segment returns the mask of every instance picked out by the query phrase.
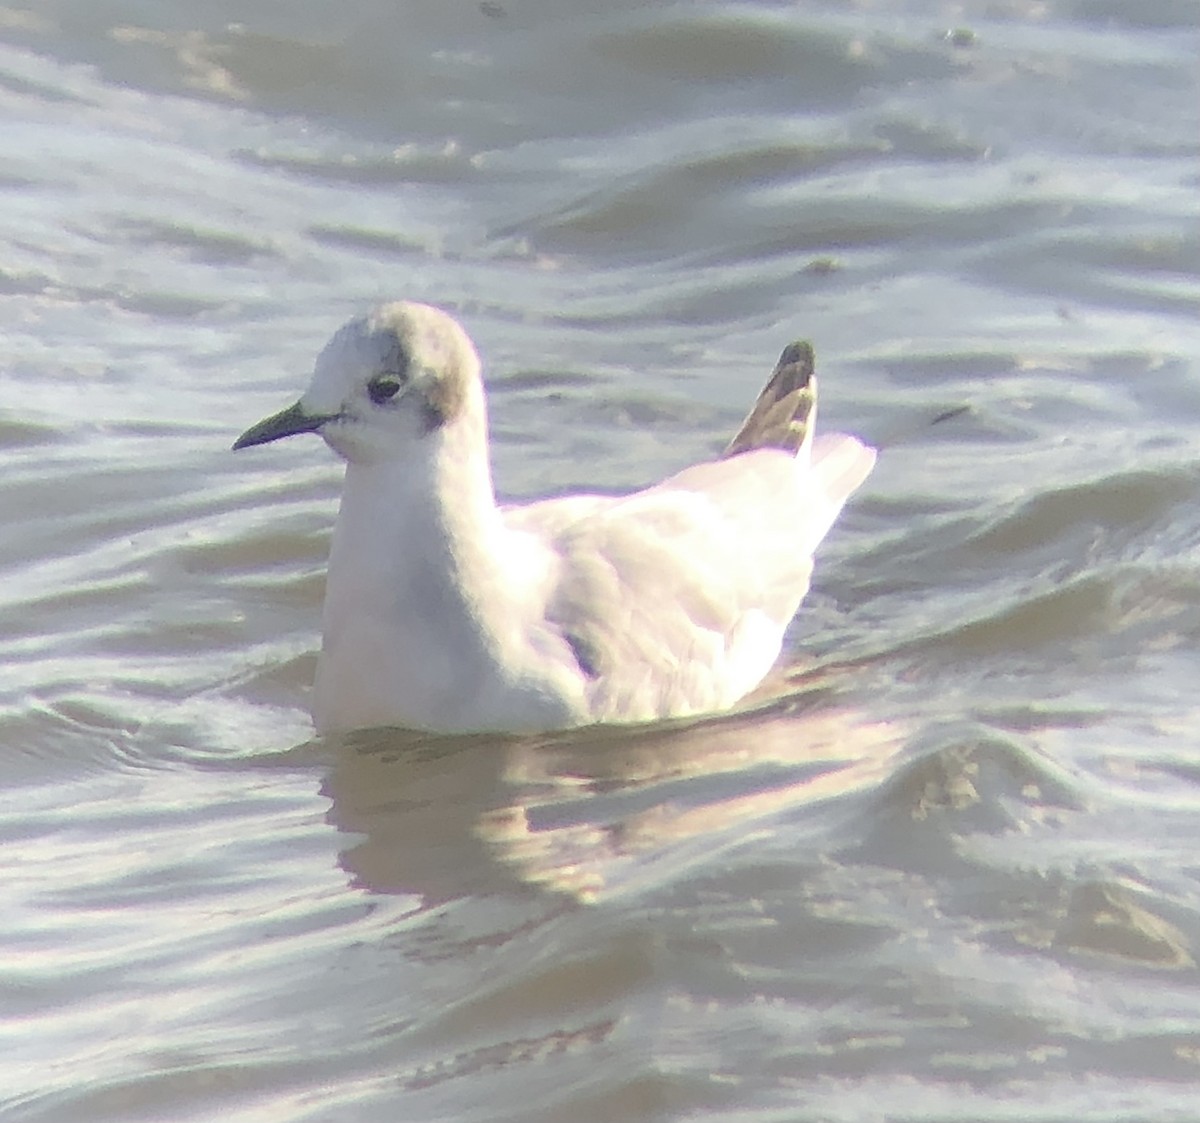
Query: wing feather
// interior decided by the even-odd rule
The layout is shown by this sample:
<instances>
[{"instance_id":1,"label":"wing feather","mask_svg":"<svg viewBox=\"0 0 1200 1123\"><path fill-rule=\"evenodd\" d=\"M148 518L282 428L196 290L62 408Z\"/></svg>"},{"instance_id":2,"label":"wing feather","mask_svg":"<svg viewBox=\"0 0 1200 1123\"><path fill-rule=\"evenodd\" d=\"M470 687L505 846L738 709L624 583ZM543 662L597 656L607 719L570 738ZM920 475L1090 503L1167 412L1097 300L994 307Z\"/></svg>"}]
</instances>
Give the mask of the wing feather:
<instances>
[{"instance_id":1,"label":"wing feather","mask_svg":"<svg viewBox=\"0 0 1200 1123\"><path fill-rule=\"evenodd\" d=\"M875 453L853 438L836 434L816 439L807 458L767 447L693 466L648 489L623 497L580 496L538 503L505 512L509 526L550 540L560 561L544 607L545 619L560 631L586 675L593 718L647 719L670 713L697 712L730 706L758 683L778 656L784 631L809 586L813 553L849 495L869 473Z\"/></svg>"}]
</instances>

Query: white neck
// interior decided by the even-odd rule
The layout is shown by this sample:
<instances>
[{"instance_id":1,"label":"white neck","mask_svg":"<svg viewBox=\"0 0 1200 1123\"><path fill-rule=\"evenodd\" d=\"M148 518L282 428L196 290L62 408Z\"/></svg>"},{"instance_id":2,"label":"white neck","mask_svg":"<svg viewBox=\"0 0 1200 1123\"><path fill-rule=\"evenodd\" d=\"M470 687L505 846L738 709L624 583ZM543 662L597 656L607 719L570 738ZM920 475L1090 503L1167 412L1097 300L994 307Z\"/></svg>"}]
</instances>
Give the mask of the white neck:
<instances>
[{"instance_id":1,"label":"white neck","mask_svg":"<svg viewBox=\"0 0 1200 1123\"><path fill-rule=\"evenodd\" d=\"M487 457L474 456L466 427L450 426L427 436L408 456L365 463L349 463L332 547L327 605L333 596L359 599L377 594L379 609L398 596L417 591L402 584L405 578L427 584L420 592L460 600L465 611L472 610L463 598L485 581L493 566L488 562L493 538L505 532L496 506Z\"/></svg>"},{"instance_id":2,"label":"white neck","mask_svg":"<svg viewBox=\"0 0 1200 1123\"><path fill-rule=\"evenodd\" d=\"M428 435L401 458L349 464L332 545L324 613L324 639L314 707L318 727L324 730L382 724L401 724L437 728L486 728L510 719L502 714L513 694L544 693L545 687L513 677L514 658L529 640L522 627L525 618L541 619L542 606L521 604L532 566L549 564L544 557L530 554L530 543L508 530L496 505L487 457L479 452L486 438L465 418Z\"/></svg>"}]
</instances>

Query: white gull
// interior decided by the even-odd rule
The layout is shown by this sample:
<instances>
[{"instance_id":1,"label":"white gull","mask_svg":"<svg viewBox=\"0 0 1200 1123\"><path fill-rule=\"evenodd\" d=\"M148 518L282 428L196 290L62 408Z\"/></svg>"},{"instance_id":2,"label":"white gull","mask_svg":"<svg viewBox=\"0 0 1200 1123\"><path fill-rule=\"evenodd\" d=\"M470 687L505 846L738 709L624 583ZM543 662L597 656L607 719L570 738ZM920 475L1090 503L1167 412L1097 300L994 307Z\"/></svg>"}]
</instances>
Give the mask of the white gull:
<instances>
[{"instance_id":1,"label":"white gull","mask_svg":"<svg viewBox=\"0 0 1200 1123\"><path fill-rule=\"evenodd\" d=\"M744 424L719 459L694 465L647 489L623 496L578 495L508 506L496 505L489 461L486 403L479 356L465 330L445 312L423 304L397 301L380 307L340 329L318 357L310 386L298 403L250 428L233 446L239 448L315 431L348 463L330 556L312 716L321 733L388 725L447 732L549 730L599 722L636 722L725 710L758 686L779 656L785 630L809 587L813 553L848 498L872 470L876 452L849 435L813 436L817 389L811 347L800 342L787 348Z\"/></svg>"}]
</instances>

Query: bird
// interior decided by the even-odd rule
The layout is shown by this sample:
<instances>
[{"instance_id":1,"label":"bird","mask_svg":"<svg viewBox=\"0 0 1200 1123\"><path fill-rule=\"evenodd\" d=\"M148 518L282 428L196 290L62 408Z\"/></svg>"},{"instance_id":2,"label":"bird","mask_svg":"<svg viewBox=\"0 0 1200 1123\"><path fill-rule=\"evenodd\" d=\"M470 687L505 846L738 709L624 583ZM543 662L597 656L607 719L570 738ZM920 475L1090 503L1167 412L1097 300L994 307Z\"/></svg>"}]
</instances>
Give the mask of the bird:
<instances>
[{"instance_id":1,"label":"bird","mask_svg":"<svg viewBox=\"0 0 1200 1123\"><path fill-rule=\"evenodd\" d=\"M346 322L318 355L310 384L296 403L245 430L232 447L242 449L298 434L317 433L346 463L343 492L331 540L312 713L319 735L395 726L438 733L543 733L599 723L639 723L728 711L759 685L779 658L786 630L809 587L815 550L875 463L876 450L848 434L815 435L817 387L813 349L806 341L789 344L741 427L721 454L628 495L577 494L506 505L497 502L489 457L487 408L481 358L468 333L450 313L428 304L396 300Z\"/></svg>"}]
</instances>

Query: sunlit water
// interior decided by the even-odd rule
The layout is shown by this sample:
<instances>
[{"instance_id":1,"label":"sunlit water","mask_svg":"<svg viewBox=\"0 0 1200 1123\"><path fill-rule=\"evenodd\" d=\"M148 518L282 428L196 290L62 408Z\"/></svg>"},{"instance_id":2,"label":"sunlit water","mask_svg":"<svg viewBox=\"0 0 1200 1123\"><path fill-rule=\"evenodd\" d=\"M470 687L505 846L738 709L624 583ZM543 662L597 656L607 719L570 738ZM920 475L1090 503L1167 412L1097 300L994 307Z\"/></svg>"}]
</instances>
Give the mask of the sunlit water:
<instances>
[{"instance_id":1,"label":"sunlit water","mask_svg":"<svg viewBox=\"0 0 1200 1123\"><path fill-rule=\"evenodd\" d=\"M161 4L45 0L0 8L0 815L0 1117L7 1120L774 1120L1195 1119L1200 1074L1200 705L1200 15L1188 0L818 4L341 3ZM884 445L879 468L830 536L780 674L745 714L676 726L518 739L366 734L338 744L313 742L306 709L339 468L318 441L230 454L237 432L295 397L329 332L374 300L423 298L458 311L490 363L497 481L507 497L642 484L722 446L787 341L812 338L822 374L823 420Z\"/></svg>"}]
</instances>

